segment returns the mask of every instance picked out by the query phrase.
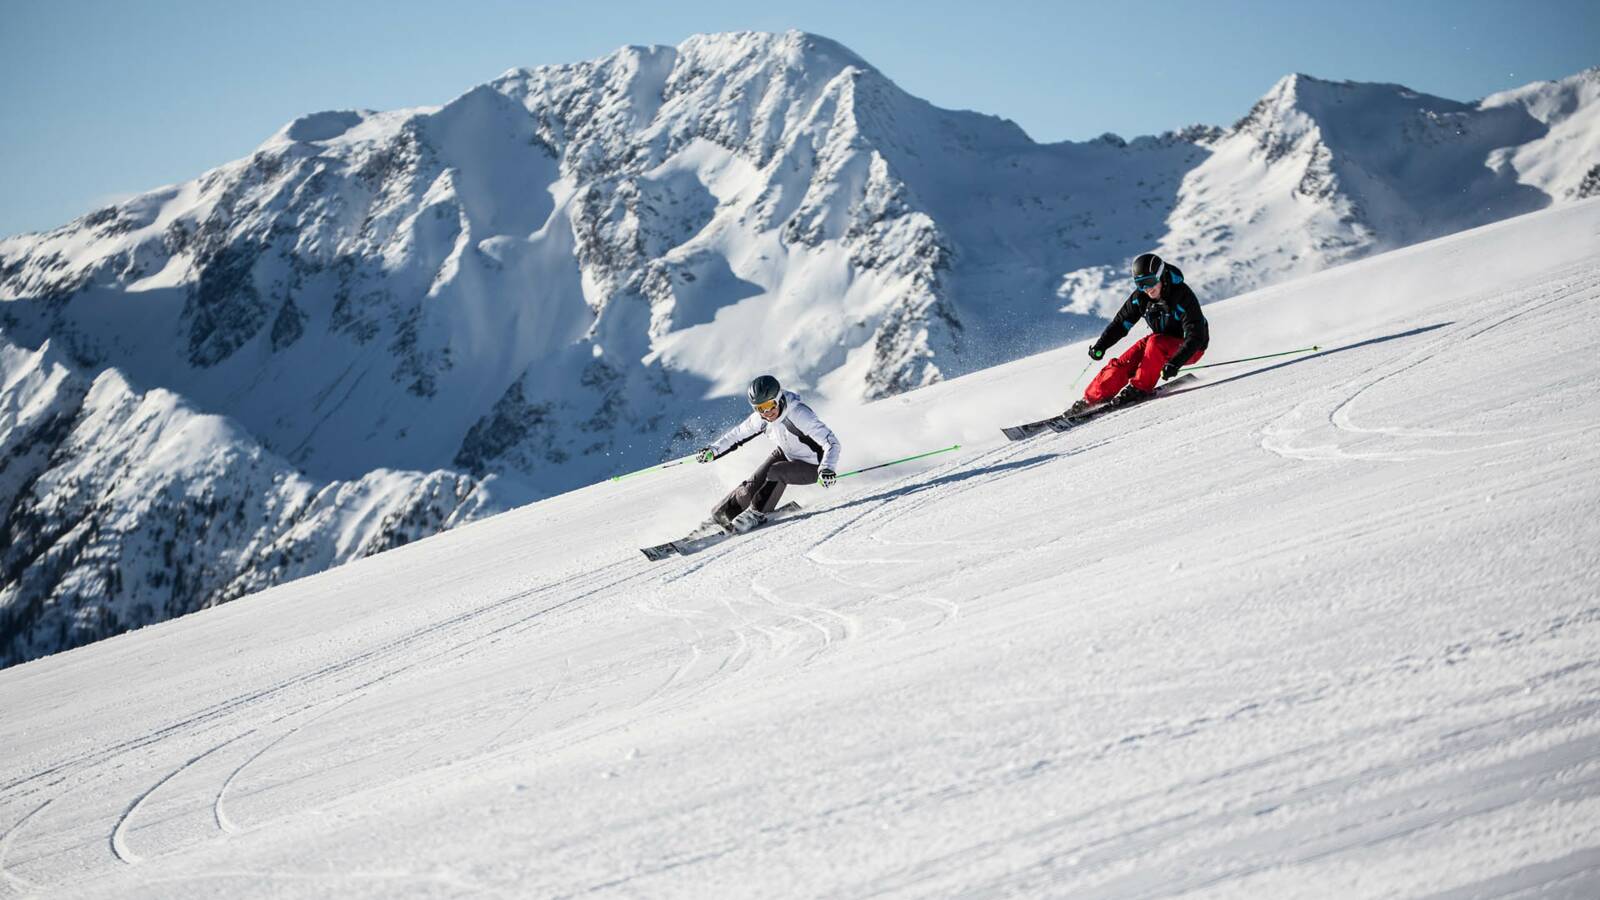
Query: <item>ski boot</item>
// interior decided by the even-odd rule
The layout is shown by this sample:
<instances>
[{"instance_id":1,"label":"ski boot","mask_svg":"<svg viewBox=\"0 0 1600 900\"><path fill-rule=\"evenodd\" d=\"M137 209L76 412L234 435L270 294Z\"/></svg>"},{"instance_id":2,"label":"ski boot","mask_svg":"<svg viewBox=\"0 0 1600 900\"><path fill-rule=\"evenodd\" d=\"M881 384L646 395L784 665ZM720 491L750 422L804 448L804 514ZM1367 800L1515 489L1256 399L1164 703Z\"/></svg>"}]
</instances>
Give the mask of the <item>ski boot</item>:
<instances>
[{"instance_id":1,"label":"ski boot","mask_svg":"<svg viewBox=\"0 0 1600 900\"><path fill-rule=\"evenodd\" d=\"M733 532L739 534L744 534L765 523L767 517L757 509L749 508L740 513L731 520L730 525Z\"/></svg>"},{"instance_id":2,"label":"ski boot","mask_svg":"<svg viewBox=\"0 0 1600 900\"><path fill-rule=\"evenodd\" d=\"M1132 405L1149 398L1154 393L1141 390L1129 383L1111 399L1108 405L1113 408L1120 408Z\"/></svg>"}]
</instances>

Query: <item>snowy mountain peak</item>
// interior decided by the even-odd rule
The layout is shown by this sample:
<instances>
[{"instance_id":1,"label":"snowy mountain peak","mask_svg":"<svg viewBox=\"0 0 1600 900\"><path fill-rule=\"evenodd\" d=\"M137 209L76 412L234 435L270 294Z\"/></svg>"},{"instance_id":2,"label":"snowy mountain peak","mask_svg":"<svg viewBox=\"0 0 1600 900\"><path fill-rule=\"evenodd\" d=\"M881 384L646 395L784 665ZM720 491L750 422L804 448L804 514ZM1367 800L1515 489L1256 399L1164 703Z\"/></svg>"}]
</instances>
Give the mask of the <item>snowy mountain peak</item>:
<instances>
[{"instance_id":1,"label":"snowy mountain peak","mask_svg":"<svg viewBox=\"0 0 1600 900\"><path fill-rule=\"evenodd\" d=\"M1279 80L1267 94L1257 101L1249 112L1232 126L1233 133L1250 135L1254 137L1266 162L1271 163L1287 154L1302 137L1315 128L1315 122L1310 115L1299 107L1299 87L1302 76L1293 73Z\"/></svg>"},{"instance_id":2,"label":"snowy mountain peak","mask_svg":"<svg viewBox=\"0 0 1600 900\"><path fill-rule=\"evenodd\" d=\"M316 113L298 118L282 129L273 137L292 142L322 143L340 138L361 125L375 113L367 110L337 110Z\"/></svg>"},{"instance_id":3,"label":"snowy mountain peak","mask_svg":"<svg viewBox=\"0 0 1600 900\"><path fill-rule=\"evenodd\" d=\"M1523 107L1543 122L1560 121L1576 113L1600 96L1600 66L1595 66L1558 80L1536 82L1517 88L1488 95L1480 105L1487 108L1516 104Z\"/></svg>"},{"instance_id":4,"label":"snowy mountain peak","mask_svg":"<svg viewBox=\"0 0 1600 900\"><path fill-rule=\"evenodd\" d=\"M1190 260L1201 283L1222 281L1233 288L1262 283L1263 272L1307 273L1387 248L1403 245L1546 206L1554 199L1575 199L1587 151L1556 138L1556 127L1530 114L1527 102L1464 103L1417 92L1399 85L1329 81L1297 73L1279 80L1224 137L1209 145L1214 154L1188 174L1162 246L1173 257ZM1530 97L1547 98L1557 87L1530 89ZM1591 100L1572 107L1591 114L1600 104ZM1593 147L1593 137L1579 137L1578 147Z\"/></svg>"},{"instance_id":5,"label":"snowy mountain peak","mask_svg":"<svg viewBox=\"0 0 1600 900\"><path fill-rule=\"evenodd\" d=\"M769 61L776 61L785 68L814 73L826 81L847 69L878 71L871 64L838 42L816 34L792 29L781 33L753 32L746 31L691 36L677 48L679 55L698 67L709 70L722 69L735 70L764 65Z\"/></svg>"},{"instance_id":6,"label":"snowy mountain peak","mask_svg":"<svg viewBox=\"0 0 1600 900\"><path fill-rule=\"evenodd\" d=\"M1236 132L1254 135L1267 161L1273 162L1294 150L1298 143L1308 135L1326 143L1372 143L1390 138L1398 127L1403 137L1411 137L1429 124L1446 130L1474 109L1471 105L1418 93L1399 85L1324 80L1296 72L1279 80L1232 129ZM1413 119L1428 123L1407 130Z\"/></svg>"},{"instance_id":7,"label":"snowy mountain peak","mask_svg":"<svg viewBox=\"0 0 1600 900\"><path fill-rule=\"evenodd\" d=\"M1545 130L1541 141L1497 149L1489 161L1492 166L1515 171L1521 181L1561 200L1580 200L1600 195L1600 65L1560 80L1540 82L1487 97L1481 104L1484 109L1505 109L1510 115L1527 114Z\"/></svg>"}]
</instances>

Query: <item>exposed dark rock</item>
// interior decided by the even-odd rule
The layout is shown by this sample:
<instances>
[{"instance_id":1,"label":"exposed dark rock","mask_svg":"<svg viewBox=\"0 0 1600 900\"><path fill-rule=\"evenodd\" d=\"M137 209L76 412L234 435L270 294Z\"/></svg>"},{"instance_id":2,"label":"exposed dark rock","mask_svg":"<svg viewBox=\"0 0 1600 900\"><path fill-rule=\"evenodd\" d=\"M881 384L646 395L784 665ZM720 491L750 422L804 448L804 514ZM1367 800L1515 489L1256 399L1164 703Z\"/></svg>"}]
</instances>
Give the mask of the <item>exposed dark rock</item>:
<instances>
[{"instance_id":1,"label":"exposed dark rock","mask_svg":"<svg viewBox=\"0 0 1600 900\"><path fill-rule=\"evenodd\" d=\"M190 324L188 339L190 364L203 368L216 365L226 359L257 334L267 322L269 310L254 283L254 266L263 249L258 244L226 244L199 266L199 278L190 292L183 314Z\"/></svg>"},{"instance_id":2,"label":"exposed dark rock","mask_svg":"<svg viewBox=\"0 0 1600 900\"><path fill-rule=\"evenodd\" d=\"M274 321L271 333L271 347L276 352L288 348L303 335L306 316L295 304L292 298L286 298Z\"/></svg>"},{"instance_id":3,"label":"exposed dark rock","mask_svg":"<svg viewBox=\"0 0 1600 900\"><path fill-rule=\"evenodd\" d=\"M531 403L526 396L523 380L519 379L510 385L489 413L470 428L451 464L475 475L488 475L498 463L513 462L528 470L534 469L540 461L552 464L564 463L569 456L557 445L558 426L553 407L550 403Z\"/></svg>"},{"instance_id":4,"label":"exposed dark rock","mask_svg":"<svg viewBox=\"0 0 1600 900\"><path fill-rule=\"evenodd\" d=\"M1600 162L1589 169L1579 184L1572 192L1573 199L1584 199L1595 196L1600 196Z\"/></svg>"}]
</instances>

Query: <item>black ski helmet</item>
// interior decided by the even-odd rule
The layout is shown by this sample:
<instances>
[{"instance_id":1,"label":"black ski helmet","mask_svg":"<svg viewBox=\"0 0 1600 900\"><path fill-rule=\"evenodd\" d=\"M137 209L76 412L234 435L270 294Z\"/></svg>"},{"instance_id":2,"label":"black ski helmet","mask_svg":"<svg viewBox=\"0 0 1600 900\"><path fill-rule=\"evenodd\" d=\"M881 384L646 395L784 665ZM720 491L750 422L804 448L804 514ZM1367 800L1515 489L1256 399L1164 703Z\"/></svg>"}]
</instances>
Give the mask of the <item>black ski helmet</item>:
<instances>
[{"instance_id":1,"label":"black ski helmet","mask_svg":"<svg viewBox=\"0 0 1600 900\"><path fill-rule=\"evenodd\" d=\"M770 375L761 375L751 381L747 391L747 399L752 407L768 403L780 397L782 389L780 384L776 378Z\"/></svg>"},{"instance_id":2,"label":"black ski helmet","mask_svg":"<svg viewBox=\"0 0 1600 900\"><path fill-rule=\"evenodd\" d=\"M1156 253L1145 253L1136 257L1132 266L1132 276L1136 282L1142 282L1146 284L1153 284L1149 277L1154 276L1158 280L1164 281L1167 269L1165 262Z\"/></svg>"}]
</instances>

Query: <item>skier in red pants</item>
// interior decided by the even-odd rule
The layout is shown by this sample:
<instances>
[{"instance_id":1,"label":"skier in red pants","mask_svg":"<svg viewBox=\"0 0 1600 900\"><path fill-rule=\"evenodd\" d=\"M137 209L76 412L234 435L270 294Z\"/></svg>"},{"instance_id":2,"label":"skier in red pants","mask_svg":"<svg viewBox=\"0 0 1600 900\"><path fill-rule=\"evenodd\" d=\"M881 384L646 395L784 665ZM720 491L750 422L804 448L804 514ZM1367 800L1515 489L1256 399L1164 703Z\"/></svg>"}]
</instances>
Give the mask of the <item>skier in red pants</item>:
<instances>
[{"instance_id":1,"label":"skier in red pants","mask_svg":"<svg viewBox=\"0 0 1600 900\"><path fill-rule=\"evenodd\" d=\"M1087 353L1098 361L1143 318L1152 331L1106 365L1089 384L1082 399L1075 401L1063 414L1068 417L1080 415L1093 406L1108 401L1115 407L1143 400L1152 394L1159 380L1174 378L1179 369L1200 359L1209 342L1209 327L1194 293L1184 281L1181 271L1151 252L1136 257L1132 271L1135 289Z\"/></svg>"}]
</instances>

